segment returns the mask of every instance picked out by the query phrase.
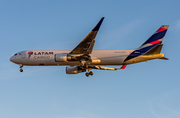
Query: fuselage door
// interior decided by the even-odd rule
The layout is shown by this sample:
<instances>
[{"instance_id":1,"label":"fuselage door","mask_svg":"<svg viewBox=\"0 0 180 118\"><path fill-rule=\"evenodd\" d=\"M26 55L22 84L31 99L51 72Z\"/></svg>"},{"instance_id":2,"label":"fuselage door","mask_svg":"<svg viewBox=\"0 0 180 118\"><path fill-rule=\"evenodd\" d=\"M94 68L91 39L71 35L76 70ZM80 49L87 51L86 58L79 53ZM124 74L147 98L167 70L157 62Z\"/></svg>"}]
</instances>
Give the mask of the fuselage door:
<instances>
[{"instance_id":1,"label":"fuselage door","mask_svg":"<svg viewBox=\"0 0 180 118\"><path fill-rule=\"evenodd\" d=\"M25 52L20 52L19 55L21 55L22 58L25 58Z\"/></svg>"}]
</instances>

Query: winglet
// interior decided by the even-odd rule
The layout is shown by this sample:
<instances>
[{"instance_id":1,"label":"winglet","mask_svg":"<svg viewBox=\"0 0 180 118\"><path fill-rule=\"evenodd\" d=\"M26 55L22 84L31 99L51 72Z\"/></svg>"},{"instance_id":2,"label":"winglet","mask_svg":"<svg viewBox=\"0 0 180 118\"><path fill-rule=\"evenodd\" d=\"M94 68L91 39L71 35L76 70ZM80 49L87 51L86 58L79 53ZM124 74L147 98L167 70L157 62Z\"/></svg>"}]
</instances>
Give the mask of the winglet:
<instances>
[{"instance_id":1,"label":"winglet","mask_svg":"<svg viewBox=\"0 0 180 118\"><path fill-rule=\"evenodd\" d=\"M100 21L98 23L94 28L92 31L98 31L105 17L102 17Z\"/></svg>"}]
</instances>

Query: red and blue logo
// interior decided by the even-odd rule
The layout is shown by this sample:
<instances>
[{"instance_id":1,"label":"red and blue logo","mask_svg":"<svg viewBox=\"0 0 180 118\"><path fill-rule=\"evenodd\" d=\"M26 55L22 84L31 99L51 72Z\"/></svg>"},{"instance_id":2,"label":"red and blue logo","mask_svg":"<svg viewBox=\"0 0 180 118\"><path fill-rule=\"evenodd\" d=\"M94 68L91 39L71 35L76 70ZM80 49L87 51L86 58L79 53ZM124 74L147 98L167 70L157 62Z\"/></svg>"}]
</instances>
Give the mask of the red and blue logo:
<instances>
[{"instance_id":1,"label":"red and blue logo","mask_svg":"<svg viewBox=\"0 0 180 118\"><path fill-rule=\"evenodd\" d=\"M31 51L28 52L29 58L29 60L32 54L33 56L33 52Z\"/></svg>"},{"instance_id":2,"label":"red and blue logo","mask_svg":"<svg viewBox=\"0 0 180 118\"><path fill-rule=\"evenodd\" d=\"M140 55L143 55L144 54L157 45L162 43L164 37L169 26L170 25L164 25L160 27L150 38L146 41L137 49L132 52L125 60L126 61L136 57Z\"/></svg>"}]
</instances>

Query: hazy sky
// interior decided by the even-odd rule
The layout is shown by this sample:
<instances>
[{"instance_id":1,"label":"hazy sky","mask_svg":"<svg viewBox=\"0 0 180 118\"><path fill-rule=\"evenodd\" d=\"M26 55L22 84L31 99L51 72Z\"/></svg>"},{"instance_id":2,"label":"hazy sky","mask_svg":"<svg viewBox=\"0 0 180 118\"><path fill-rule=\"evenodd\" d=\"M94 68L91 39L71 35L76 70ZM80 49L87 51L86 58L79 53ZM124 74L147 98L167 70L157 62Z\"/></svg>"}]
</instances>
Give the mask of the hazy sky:
<instances>
[{"instance_id":1,"label":"hazy sky","mask_svg":"<svg viewBox=\"0 0 180 118\"><path fill-rule=\"evenodd\" d=\"M180 0L149 0L151 1L136 0L132 1L128 0L93 0L89 1L81 0L0 0L0 48L1 52L0 65L0 118L180 118L180 77L179 73L180 59L179 51L180 41L180 17L179 13L180 9ZM139 47L146 40L162 25L170 25L163 42L164 46L162 51L170 60L166 61L162 60L155 60L127 66L126 70L114 71L110 71L94 70L94 75L88 78L83 73L76 75L66 75L64 66L46 67L23 67L24 73L19 73L19 66L9 61L9 58L17 52L25 50L71 50L88 34L100 19L101 17L105 17L101 27L97 35L95 49L133 49Z\"/></svg>"}]
</instances>

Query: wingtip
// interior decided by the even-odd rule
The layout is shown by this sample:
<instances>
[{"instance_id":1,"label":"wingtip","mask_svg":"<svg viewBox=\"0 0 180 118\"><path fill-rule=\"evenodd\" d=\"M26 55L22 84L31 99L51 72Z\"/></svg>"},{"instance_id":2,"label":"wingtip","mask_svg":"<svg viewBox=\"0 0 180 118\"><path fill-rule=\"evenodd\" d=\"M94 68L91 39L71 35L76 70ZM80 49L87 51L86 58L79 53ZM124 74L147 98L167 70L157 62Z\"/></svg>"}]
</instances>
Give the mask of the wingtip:
<instances>
[{"instance_id":1,"label":"wingtip","mask_svg":"<svg viewBox=\"0 0 180 118\"><path fill-rule=\"evenodd\" d=\"M105 17L102 17L101 19L97 24L92 31L98 31Z\"/></svg>"}]
</instances>

